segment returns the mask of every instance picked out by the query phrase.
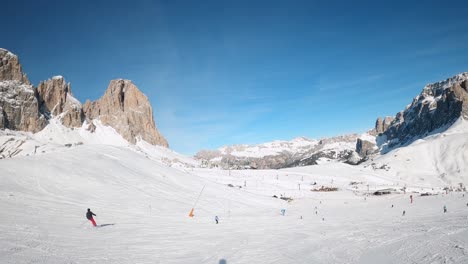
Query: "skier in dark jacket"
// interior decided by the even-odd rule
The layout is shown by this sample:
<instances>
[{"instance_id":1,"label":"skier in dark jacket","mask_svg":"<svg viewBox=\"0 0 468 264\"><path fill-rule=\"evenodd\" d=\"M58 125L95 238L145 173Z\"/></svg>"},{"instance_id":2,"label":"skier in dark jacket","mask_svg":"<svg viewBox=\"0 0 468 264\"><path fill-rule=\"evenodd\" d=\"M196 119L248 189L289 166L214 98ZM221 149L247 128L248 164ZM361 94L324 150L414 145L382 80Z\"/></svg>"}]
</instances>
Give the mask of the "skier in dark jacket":
<instances>
[{"instance_id":1,"label":"skier in dark jacket","mask_svg":"<svg viewBox=\"0 0 468 264\"><path fill-rule=\"evenodd\" d=\"M97 226L95 220L93 219L93 215L96 216L89 208L87 209L86 218L92 222L93 226Z\"/></svg>"}]
</instances>

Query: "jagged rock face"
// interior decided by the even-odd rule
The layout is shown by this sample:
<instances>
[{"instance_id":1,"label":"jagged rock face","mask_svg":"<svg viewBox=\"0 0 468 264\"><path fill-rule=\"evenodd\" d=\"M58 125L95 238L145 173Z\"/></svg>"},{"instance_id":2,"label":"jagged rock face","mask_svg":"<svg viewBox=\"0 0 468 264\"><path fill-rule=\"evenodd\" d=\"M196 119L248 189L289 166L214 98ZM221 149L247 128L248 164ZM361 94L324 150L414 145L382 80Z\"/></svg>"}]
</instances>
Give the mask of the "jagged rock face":
<instances>
[{"instance_id":1,"label":"jagged rock face","mask_svg":"<svg viewBox=\"0 0 468 264\"><path fill-rule=\"evenodd\" d=\"M0 81L13 80L17 81L21 83L29 85L30 83L26 75L22 71L22 67L17 56L7 50L0 48Z\"/></svg>"},{"instance_id":2,"label":"jagged rock face","mask_svg":"<svg viewBox=\"0 0 468 264\"><path fill-rule=\"evenodd\" d=\"M30 84L25 74L23 74L22 69L17 56L6 50L0 48L0 129L5 129L18 130L32 132L37 132L41 130L45 127L46 123L44 116L40 114L38 107L37 95L34 89Z\"/></svg>"},{"instance_id":3,"label":"jagged rock face","mask_svg":"<svg viewBox=\"0 0 468 264\"><path fill-rule=\"evenodd\" d=\"M152 109L147 97L139 91L137 87L128 80L113 80L102 98L92 103L88 101L84 107L73 97L70 84L65 82L64 78L60 76L41 82L35 90L23 72L17 56L6 50L0 48L0 129L8 129L32 132L38 132L46 126L48 118L58 117L65 127L81 127L87 117L89 121L98 117L104 125L111 126L120 134L131 143L135 143L139 138L149 143L168 147L168 143L156 128L153 117ZM93 123L89 122L88 130L93 132L97 129Z\"/></svg>"},{"instance_id":4,"label":"jagged rock face","mask_svg":"<svg viewBox=\"0 0 468 264\"><path fill-rule=\"evenodd\" d=\"M127 140L134 144L140 138L152 144L168 147L166 139L160 134L156 128L153 117L152 109L148 99L131 81L119 79L111 81L103 97L94 102L87 101L83 107L85 115L88 119L99 119L104 125L108 125L112 127Z\"/></svg>"},{"instance_id":5,"label":"jagged rock face","mask_svg":"<svg viewBox=\"0 0 468 264\"><path fill-rule=\"evenodd\" d=\"M26 84L16 81L0 81L0 129L5 129L18 130L32 132L37 132L43 129L46 125L46 121L43 115L39 113L38 103L33 86Z\"/></svg>"},{"instance_id":6,"label":"jagged rock face","mask_svg":"<svg viewBox=\"0 0 468 264\"><path fill-rule=\"evenodd\" d=\"M41 82L37 88L40 110L45 113L55 116L60 116L63 125L69 127L80 127L84 121L84 115L81 104L78 100L73 97L70 83L66 83L62 76L57 76L45 81Z\"/></svg>"},{"instance_id":7,"label":"jagged rock face","mask_svg":"<svg viewBox=\"0 0 468 264\"><path fill-rule=\"evenodd\" d=\"M369 141L358 138L356 144L356 151L361 157L365 157L374 153L375 151L375 143L369 142Z\"/></svg>"},{"instance_id":8,"label":"jagged rock face","mask_svg":"<svg viewBox=\"0 0 468 264\"><path fill-rule=\"evenodd\" d=\"M375 126L375 130L377 134L380 134L387 130L390 126L394 119L395 118L391 117L388 116L383 119L385 120L383 120L379 117L376 122Z\"/></svg>"},{"instance_id":9,"label":"jagged rock face","mask_svg":"<svg viewBox=\"0 0 468 264\"><path fill-rule=\"evenodd\" d=\"M3 113L3 109L0 105L0 129L4 129L5 127L5 123L8 121L5 118L4 114Z\"/></svg>"},{"instance_id":10,"label":"jagged rock face","mask_svg":"<svg viewBox=\"0 0 468 264\"><path fill-rule=\"evenodd\" d=\"M395 118L388 127L381 132L380 136L385 138L384 142L390 147L397 145L409 143L416 139L423 137L434 130L448 126L461 117L468 119L468 73L463 73L443 81L426 85L420 95L414 98L412 103L403 111L398 113Z\"/></svg>"}]
</instances>

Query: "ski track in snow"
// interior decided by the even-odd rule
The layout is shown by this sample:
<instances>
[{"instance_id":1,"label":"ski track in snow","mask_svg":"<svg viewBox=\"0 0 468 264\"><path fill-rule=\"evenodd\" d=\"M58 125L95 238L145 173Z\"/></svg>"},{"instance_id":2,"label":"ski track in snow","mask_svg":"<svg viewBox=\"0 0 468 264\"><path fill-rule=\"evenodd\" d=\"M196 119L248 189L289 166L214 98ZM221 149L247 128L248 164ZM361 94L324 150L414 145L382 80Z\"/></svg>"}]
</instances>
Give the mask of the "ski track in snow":
<instances>
[{"instance_id":1,"label":"ski track in snow","mask_svg":"<svg viewBox=\"0 0 468 264\"><path fill-rule=\"evenodd\" d=\"M0 142L9 148L7 154L16 153L19 143L22 151L10 158L0 160L0 263L223 263L296 263L468 263L468 198L461 192L442 193L442 188L449 184L466 183L467 154L466 123L459 122L446 132L429 137L375 159L376 165L388 164L389 170L372 169L368 164L357 166L335 163L275 170L252 170L230 171L211 169L191 168L197 162L170 151L150 146L142 142L133 147L122 143L112 130L105 130L98 138L108 135L107 140L117 142L113 145L99 145L93 137L82 129L68 130L53 124L38 138L34 135L23 134L15 138L10 134L0 135ZM366 192L388 188L400 190L405 185L408 192L383 196L365 196ZM100 227L94 228L85 217L86 208L91 208ZM321 186L337 187L340 191L327 193L310 191ZM195 218L189 218L188 214L204 185L204 190L195 209ZM73 143L83 139L84 144L64 148L63 143ZM412 191L439 193L431 196L420 196ZM294 200L289 203L272 195L290 197ZM216 225L213 218L218 215L221 223ZM413 195L415 203L410 203L408 195ZM286 209L285 217L280 214L280 209ZM448 209L448 213L443 213L444 204ZM60 133L71 133L68 138ZM41 142L52 139L52 143Z\"/></svg>"},{"instance_id":2,"label":"ski track in snow","mask_svg":"<svg viewBox=\"0 0 468 264\"><path fill-rule=\"evenodd\" d=\"M230 171L199 169L190 172L165 166L124 148L104 146L82 146L65 152L2 160L0 164L0 202L3 214L0 223L0 263L218 263L222 258L228 263L466 263L468 243L468 207L461 193L424 197L416 196L413 204L409 204L409 194L397 194L381 197L363 197L343 188L352 179L364 176L359 168L341 164L336 171L347 170L348 177L339 178L329 165L281 170ZM333 193L311 193L307 183L315 180L324 184L332 180L344 190ZM96 220L100 228L93 228L84 216L87 206L97 214ZM205 190L195 210L195 218L189 218L188 213L199 192L205 184ZM288 203L270 196L282 193L296 199ZM248 187L230 188L225 184L230 183L243 186L245 180ZM389 183L389 179L376 177L375 183ZM220 216L220 225L214 224L214 215ZM300 191L293 189L301 182L305 187ZM445 203L450 211L443 215L442 208ZM280 208L286 208L286 216L280 216ZM328 171L330 176L321 176L323 170ZM402 209L407 211L406 217L401 216ZM373 179L372 174L363 177L369 180ZM317 205L318 215L314 214Z\"/></svg>"}]
</instances>

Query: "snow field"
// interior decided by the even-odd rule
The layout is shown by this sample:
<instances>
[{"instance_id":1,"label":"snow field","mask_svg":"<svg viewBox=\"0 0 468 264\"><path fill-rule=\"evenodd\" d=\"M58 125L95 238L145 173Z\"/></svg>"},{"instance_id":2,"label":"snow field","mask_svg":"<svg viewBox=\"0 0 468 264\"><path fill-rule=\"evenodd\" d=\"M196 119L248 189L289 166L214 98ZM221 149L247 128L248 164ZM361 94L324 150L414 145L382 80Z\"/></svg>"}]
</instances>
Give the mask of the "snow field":
<instances>
[{"instance_id":1,"label":"snow field","mask_svg":"<svg viewBox=\"0 0 468 264\"><path fill-rule=\"evenodd\" d=\"M218 263L222 260L231 263L466 263L468 243L468 198L461 193L423 197L413 194L414 204L409 203L409 193L377 197L365 197L365 183L356 191L348 188L351 180L365 181L379 188L398 184L372 171L343 164L331 164L283 170L246 171L230 171L168 167L126 147L117 146L81 145L56 153L0 160L0 201L2 212L0 223L0 263ZM331 185L341 188L338 192L326 193L311 192L311 185L297 190L297 183L316 181L318 185ZM97 214L96 222L103 227L94 228L84 217L87 207ZM204 190L195 210L195 218L189 218L188 214L203 185ZM289 203L270 196L282 194L295 199ZM247 180L247 187L227 187L229 183L242 186ZM214 223L214 215L220 216L220 225ZM444 205L448 207L448 214L441 212ZM283 207L286 211L285 217L279 214ZM407 216L401 216L404 209Z\"/></svg>"}]
</instances>

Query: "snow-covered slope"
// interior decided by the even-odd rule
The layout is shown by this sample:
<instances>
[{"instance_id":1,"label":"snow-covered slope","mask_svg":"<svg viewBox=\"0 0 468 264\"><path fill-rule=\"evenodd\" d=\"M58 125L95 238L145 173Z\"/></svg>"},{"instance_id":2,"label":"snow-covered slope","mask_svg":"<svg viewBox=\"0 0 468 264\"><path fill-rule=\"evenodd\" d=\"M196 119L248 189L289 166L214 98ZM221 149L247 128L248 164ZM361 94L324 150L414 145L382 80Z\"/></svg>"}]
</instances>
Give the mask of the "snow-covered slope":
<instances>
[{"instance_id":1,"label":"snow-covered slope","mask_svg":"<svg viewBox=\"0 0 468 264\"><path fill-rule=\"evenodd\" d=\"M185 167L191 167L198 166L199 163L193 159L185 156L163 147L152 145L142 140L138 141L135 145L129 143L118 133L112 127L103 125L97 120L92 120L95 127L93 132L88 130L89 125L86 121L80 128L70 128L63 126L58 117L49 120L48 125L42 130L35 134L26 132L6 130L0 130L0 159L18 156L22 156L41 155L45 153L56 152L61 152L69 148L74 148L81 145L104 145L124 147L142 154L146 157L155 160L163 162L168 165L173 165Z\"/></svg>"},{"instance_id":2,"label":"snow-covered slope","mask_svg":"<svg viewBox=\"0 0 468 264\"><path fill-rule=\"evenodd\" d=\"M232 171L209 169L183 169L170 167L161 162L150 159L125 146L83 144L56 152L47 152L41 155L19 156L0 160L0 263L242 263L466 263L468 259L465 250L468 246L468 229L465 222L468 215L465 198L459 193L426 197L421 197L414 193L414 203L410 203L408 194L396 194L384 197L364 197L368 184L370 190L401 187L403 182L393 180L369 168L337 163L277 170L252 170ZM86 208L91 208L99 227L94 229L85 218ZM340 188L337 192L310 192L322 185ZM203 191L194 211L195 217L189 219L188 214L201 190ZM293 198L290 203L272 196ZM216 226L213 218L217 215L221 222ZM444 205L448 207L449 213L441 213ZM284 217L279 213L282 208L286 210Z\"/></svg>"},{"instance_id":3,"label":"snow-covered slope","mask_svg":"<svg viewBox=\"0 0 468 264\"><path fill-rule=\"evenodd\" d=\"M458 183L468 184L468 121L460 118L449 128L440 132L435 131L433 134L421 139L415 141L407 146L398 148L384 155L379 156L367 162L367 165L374 163L374 167L380 167L385 165L389 168L386 174L395 179L399 179L403 178L422 185L443 186L443 185L450 186L458 185Z\"/></svg>"}]
</instances>

